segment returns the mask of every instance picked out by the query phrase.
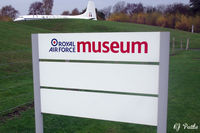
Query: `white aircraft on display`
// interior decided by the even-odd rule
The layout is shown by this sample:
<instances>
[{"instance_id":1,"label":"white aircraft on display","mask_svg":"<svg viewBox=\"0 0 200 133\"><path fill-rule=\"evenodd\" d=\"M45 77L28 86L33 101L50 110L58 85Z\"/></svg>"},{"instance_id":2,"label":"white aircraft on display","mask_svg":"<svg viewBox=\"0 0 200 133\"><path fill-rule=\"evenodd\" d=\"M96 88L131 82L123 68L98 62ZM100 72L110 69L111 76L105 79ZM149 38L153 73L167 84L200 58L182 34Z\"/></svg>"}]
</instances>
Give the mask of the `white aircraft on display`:
<instances>
[{"instance_id":1,"label":"white aircraft on display","mask_svg":"<svg viewBox=\"0 0 200 133\"><path fill-rule=\"evenodd\" d=\"M86 12L80 15L73 15L75 16L71 15L28 15L20 16L13 21L19 21L34 20L49 19L84 19L93 20L97 20L97 17L95 8L95 4L93 0L89 0L88 3L87 7Z\"/></svg>"}]
</instances>

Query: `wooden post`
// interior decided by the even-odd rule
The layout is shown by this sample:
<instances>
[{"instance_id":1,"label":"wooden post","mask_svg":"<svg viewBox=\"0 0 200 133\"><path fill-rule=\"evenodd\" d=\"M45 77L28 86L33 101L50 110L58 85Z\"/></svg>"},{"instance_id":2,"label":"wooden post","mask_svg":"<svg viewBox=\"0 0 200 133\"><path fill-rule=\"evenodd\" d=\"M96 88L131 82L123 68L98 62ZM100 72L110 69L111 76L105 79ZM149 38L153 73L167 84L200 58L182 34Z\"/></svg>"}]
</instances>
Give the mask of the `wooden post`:
<instances>
[{"instance_id":1,"label":"wooden post","mask_svg":"<svg viewBox=\"0 0 200 133\"><path fill-rule=\"evenodd\" d=\"M173 41L172 48L172 52L174 55L175 49L175 37L173 37Z\"/></svg>"},{"instance_id":2,"label":"wooden post","mask_svg":"<svg viewBox=\"0 0 200 133\"><path fill-rule=\"evenodd\" d=\"M189 48L189 38L187 38L186 50L190 49Z\"/></svg>"},{"instance_id":3,"label":"wooden post","mask_svg":"<svg viewBox=\"0 0 200 133\"><path fill-rule=\"evenodd\" d=\"M192 33L194 33L194 25L192 25Z\"/></svg>"}]
</instances>

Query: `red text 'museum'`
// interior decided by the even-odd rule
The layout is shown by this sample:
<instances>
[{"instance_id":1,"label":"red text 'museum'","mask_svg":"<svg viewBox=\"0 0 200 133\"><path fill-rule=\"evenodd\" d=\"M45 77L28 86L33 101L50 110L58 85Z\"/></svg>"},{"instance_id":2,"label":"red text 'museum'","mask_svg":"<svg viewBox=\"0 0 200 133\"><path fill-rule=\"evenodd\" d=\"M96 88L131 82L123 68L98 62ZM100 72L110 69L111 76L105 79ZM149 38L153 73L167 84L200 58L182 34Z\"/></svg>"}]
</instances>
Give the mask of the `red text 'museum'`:
<instances>
[{"instance_id":1,"label":"red text 'museum'","mask_svg":"<svg viewBox=\"0 0 200 133\"><path fill-rule=\"evenodd\" d=\"M111 42L107 41L102 42L100 41L97 42L93 41L92 42L88 41L78 41L77 44L77 52L86 52L103 53L110 53L108 52L117 53L143 53L147 54L148 52L148 44L146 41L138 42L140 41L133 42L129 41L125 42L121 41L119 42L115 41Z\"/></svg>"}]
</instances>

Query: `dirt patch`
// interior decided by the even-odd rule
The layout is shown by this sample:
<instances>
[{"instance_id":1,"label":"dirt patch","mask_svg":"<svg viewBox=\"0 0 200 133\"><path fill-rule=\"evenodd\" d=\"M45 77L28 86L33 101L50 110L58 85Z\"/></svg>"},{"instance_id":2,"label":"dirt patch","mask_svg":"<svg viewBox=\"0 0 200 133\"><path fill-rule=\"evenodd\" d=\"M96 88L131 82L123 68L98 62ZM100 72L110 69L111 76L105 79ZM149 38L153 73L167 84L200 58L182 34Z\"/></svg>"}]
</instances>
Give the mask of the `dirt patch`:
<instances>
[{"instance_id":1,"label":"dirt patch","mask_svg":"<svg viewBox=\"0 0 200 133\"><path fill-rule=\"evenodd\" d=\"M34 102L30 102L30 103L25 104L21 106L15 108L11 110L7 113L0 114L0 123L2 123L6 122L6 121L14 118L21 115L22 112L26 112L25 111L34 107Z\"/></svg>"},{"instance_id":2,"label":"dirt patch","mask_svg":"<svg viewBox=\"0 0 200 133\"><path fill-rule=\"evenodd\" d=\"M174 56L178 54L173 53L175 54L170 54L170 56Z\"/></svg>"}]
</instances>

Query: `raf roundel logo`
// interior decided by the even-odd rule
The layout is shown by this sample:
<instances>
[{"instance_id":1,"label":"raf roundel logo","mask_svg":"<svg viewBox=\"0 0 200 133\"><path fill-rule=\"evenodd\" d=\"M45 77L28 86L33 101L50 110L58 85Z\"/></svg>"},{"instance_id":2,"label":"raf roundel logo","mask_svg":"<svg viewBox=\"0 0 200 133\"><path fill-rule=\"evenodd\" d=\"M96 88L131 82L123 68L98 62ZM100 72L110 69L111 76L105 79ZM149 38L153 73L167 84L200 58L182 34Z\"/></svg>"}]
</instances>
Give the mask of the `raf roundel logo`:
<instances>
[{"instance_id":1,"label":"raf roundel logo","mask_svg":"<svg viewBox=\"0 0 200 133\"><path fill-rule=\"evenodd\" d=\"M52 46L57 46L58 42L57 39L52 39L51 42Z\"/></svg>"}]
</instances>

